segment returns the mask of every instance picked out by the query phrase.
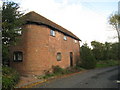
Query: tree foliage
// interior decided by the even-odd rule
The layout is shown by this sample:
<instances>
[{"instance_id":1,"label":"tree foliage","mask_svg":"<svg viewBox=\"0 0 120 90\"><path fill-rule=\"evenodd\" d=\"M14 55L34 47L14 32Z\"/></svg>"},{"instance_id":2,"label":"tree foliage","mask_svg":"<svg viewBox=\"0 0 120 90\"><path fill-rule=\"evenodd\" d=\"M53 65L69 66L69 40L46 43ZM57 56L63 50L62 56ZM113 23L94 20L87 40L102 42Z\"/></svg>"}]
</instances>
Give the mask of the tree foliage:
<instances>
[{"instance_id":1,"label":"tree foliage","mask_svg":"<svg viewBox=\"0 0 120 90\"><path fill-rule=\"evenodd\" d=\"M116 14L111 15L109 18L109 24L113 26L111 27L115 28L113 29L117 31L118 39L118 43L119 41L118 46L118 53L120 53L120 19L120 15L115 13ZM119 60L120 58L120 54L118 56Z\"/></svg>"},{"instance_id":2,"label":"tree foliage","mask_svg":"<svg viewBox=\"0 0 120 90\"><path fill-rule=\"evenodd\" d=\"M119 55L118 50L118 44L120 43L112 43L104 42L106 43L101 43L97 41L92 41L91 43L92 49L90 48L89 47L86 43L82 45L80 51L81 61L81 65L79 65L87 69L95 68L94 67L96 66L96 62L101 61L118 60L119 59L118 56Z\"/></svg>"},{"instance_id":3,"label":"tree foliage","mask_svg":"<svg viewBox=\"0 0 120 90\"><path fill-rule=\"evenodd\" d=\"M2 51L3 63L5 62L3 61L8 61L9 57L9 46L15 44L15 42L19 39L16 37L20 36L20 33L22 29L20 28L23 23L22 19L21 18L23 14L22 12L18 10L20 8L18 4L13 2L10 2L6 1L8 2L3 2L2 9L2 30L3 28L2 33Z\"/></svg>"},{"instance_id":4,"label":"tree foliage","mask_svg":"<svg viewBox=\"0 0 120 90\"><path fill-rule=\"evenodd\" d=\"M3 66L2 69L2 90L13 90L14 87L18 82L20 78L20 75L19 74L15 69L8 67Z\"/></svg>"},{"instance_id":5,"label":"tree foliage","mask_svg":"<svg viewBox=\"0 0 120 90\"><path fill-rule=\"evenodd\" d=\"M118 50L118 43L111 43L105 42L104 44L97 41L93 41L92 40L91 45L93 49L92 50L94 57L95 55L96 60L111 60L109 59L117 60L118 58L119 53Z\"/></svg>"},{"instance_id":6,"label":"tree foliage","mask_svg":"<svg viewBox=\"0 0 120 90\"><path fill-rule=\"evenodd\" d=\"M96 60L101 60L103 56L103 44L99 42L95 41L93 41L92 40L91 45L93 48L92 52L93 52L94 55Z\"/></svg>"},{"instance_id":7,"label":"tree foliage","mask_svg":"<svg viewBox=\"0 0 120 90\"><path fill-rule=\"evenodd\" d=\"M120 25L119 27L120 21L120 15L116 14L114 14L110 16L109 20L109 24L113 26L111 27L115 28L113 29L117 31L119 43L120 41Z\"/></svg>"},{"instance_id":8,"label":"tree foliage","mask_svg":"<svg viewBox=\"0 0 120 90\"><path fill-rule=\"evenodd\" d=\"M17 32L21 31L20 26L21 28L22 22L22 20L20 19L23 14L24 13L22 13L19 11L17 10L20 8L18 4L13 2L3 2L2 11L2 30L3 28L2 35L2 43L6 45L8 45L12 44L16 41L16 37L19 36L19 33Z\"/></svg>"},{"instance_id":9,"label":"tree foliage","mask_svg":"<svg viewBox=\"0 0 120 90\"><path fill-rule=\"evenodd\" d=\"M81 48L80 50L81 56L81 62L82 60L81 64L82 62L81 66L87 69L95 68L96 64L96 61L93 55L91 49L86 45L88 44L84 44Z\"/></svg>"}]
</instances>

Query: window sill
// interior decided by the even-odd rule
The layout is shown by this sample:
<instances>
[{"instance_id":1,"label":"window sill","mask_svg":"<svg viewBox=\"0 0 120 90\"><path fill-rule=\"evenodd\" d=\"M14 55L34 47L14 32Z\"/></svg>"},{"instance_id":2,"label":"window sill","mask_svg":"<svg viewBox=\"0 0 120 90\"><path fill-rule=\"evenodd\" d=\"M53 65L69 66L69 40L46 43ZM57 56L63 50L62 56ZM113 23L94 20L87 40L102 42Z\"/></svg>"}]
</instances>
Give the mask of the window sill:
<instances>
[{"instance_id":1,"label":"window sill","mask_svg":"<svg viewBox=\"0 0 120 90\"><path fill-rule=\"evenodd\" d=\"M12 62L22 62L22 60L15 60Z\"/></svg>"},{"instance_id":2,"label":"window sill","mask_svg":"<svg viewBox=\"0 0 120 90\"><path fill-rule=\"evenodd\" d=\"M52 35L51 35L49 36L56 37Z\"/></svg>"}]
</instances>

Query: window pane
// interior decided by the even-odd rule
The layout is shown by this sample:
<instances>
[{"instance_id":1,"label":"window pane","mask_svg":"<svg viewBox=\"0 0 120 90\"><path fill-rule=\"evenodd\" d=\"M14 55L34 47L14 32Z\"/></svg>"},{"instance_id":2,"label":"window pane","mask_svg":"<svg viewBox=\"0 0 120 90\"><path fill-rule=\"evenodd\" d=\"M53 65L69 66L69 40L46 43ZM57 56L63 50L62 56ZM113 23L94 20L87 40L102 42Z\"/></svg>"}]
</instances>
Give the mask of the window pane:
<instances>
[{"instance_id":1,"label":"window pane","mask_svg":"<svg viewBox=\"0 0 120 90\"><path fill-rule=\"evenodd\" d=\"M57 61L61 61L61 53L57 53Z\"/></svg>"},{"instance_id":2,"label":"window pane","mask_svg":"<svg viewBox=\"0 0 120 90\"><path fill-rule=\"evenodd\" d=\"M22 53L18 53L18 60L22 60Z\"/></svg>"},{"instance_id":3,"label":"window pane","mask_svg":"<svg viewBox=\"0 0 120 90\"><path fill-rule=\"evenodd\" d=\"M15 27L15 33L20 34L18 35L22 35L22 28L21 27L17 27L16 29Z\"/></svg>"},{"instance_id":4,"label":"window pane","mask_svg":"<svg viewBox=\"0 0 120 90\"><path fill-rule=\"evenodd\" d=\"M16 61L22 61L23 57L23 53L19 51L15 51L13 55L13 60Z\"/></svg>"},{"instance_id":5,"label":"window pane","mask_svg":"<svg viewBox=\"0 0 120 90\"><path fill-rule=\"evenodd\" d=\"M67 38L68 37L64 36L64 40L67 40Z\"/></svg>"},{"instance_id":6,"label":"window pane","mask_svg":"<svg viewBox=\"0 0 120 90\"><path fill-rule=\"evenodd\" d=\"M77 40L74 40L75 43L77 43Z\"/></svg>"},{"instance_id":7,"label":"window pane","mask_svg":"<svg viewBox=\"0 0 120 90\"><path fill-rule=\"evenodd\" d=\"M55 31L53 31L53 36L55 36Z\"/></svg>"},{"instance_id":8,"label":"window pane","mask_svg":"<svg viewBox=\"0 0 120 90\"><path fill-rule=\"evenodd\" d=\"M50 30L50 35L54 34L53 33L53 30Z\"/></svg>"},{"instance_id":9,"label":"window pane","mask_svg":"<svg viewBox=\"0 0 120 90\"><path fill-rule=\"evenodd\" d=\"M55 36L55 31L54 30L50 30L50 34L51 36Z\"/></svg>"},{"instance_id":10,"label":"window pane","mask_svg":"<svg viewBox=\"0 0 120 90\"><path fill-rule=\"evenodd\" d=\"M16 60L16 55L14 53L14 60Z\"/></svg>"}]
</instances>

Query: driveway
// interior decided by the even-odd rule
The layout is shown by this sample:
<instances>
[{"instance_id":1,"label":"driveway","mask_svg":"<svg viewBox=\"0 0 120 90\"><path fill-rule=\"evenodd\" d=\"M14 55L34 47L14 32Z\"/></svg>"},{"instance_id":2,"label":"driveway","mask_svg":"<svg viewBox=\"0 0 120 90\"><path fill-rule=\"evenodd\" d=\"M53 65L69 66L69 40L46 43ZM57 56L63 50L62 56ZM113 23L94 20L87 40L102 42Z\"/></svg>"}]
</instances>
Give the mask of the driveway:
<instances>
[{"instance_id":1,"label":"driveway","mask_svg":"<svg viewBox=\"0 0 120 90\"><path fill-rule=\"evenodd\" d=\"M86 72L80 73L70 76L63 78L56 79L51 81L45 82L46 83L36 85L34 88L117 88L119 87L120 89L120 84L117 83L117 80L120 79L120 77L119 79L120 73L118 73L118 70L120 70L120 67L116 66L112 67L111 67L96 69L90 70Z\"/></svg>"}]
</instances>

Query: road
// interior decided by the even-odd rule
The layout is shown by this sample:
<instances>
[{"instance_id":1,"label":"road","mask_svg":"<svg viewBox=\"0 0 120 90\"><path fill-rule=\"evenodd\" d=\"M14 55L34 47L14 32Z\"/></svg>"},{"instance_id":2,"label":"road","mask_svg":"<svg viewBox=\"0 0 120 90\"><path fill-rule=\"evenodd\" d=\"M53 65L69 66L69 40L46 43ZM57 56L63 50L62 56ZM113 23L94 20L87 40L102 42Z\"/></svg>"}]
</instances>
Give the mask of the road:
<instances>
[{"instance_id":1,"label":"road","mask_svg":"<svg viewBox=\"0 0 120 90\"><path fill-rule=\"evenodd\" d=\"M120 66L118 70L118 67L119 66L113 66L115 67L109 67L105 68L97 69L90 70L86 72L80 73L70 76L63 78L56 79L51 81L46 82L42 84L37 85L34 87L39 88L117 88L119 87L120 89L120 82L118 85L117 81L119 78L120 74L120 72L118 76L118 71L119 69L120 71Z\"/></svg>"}]
</instances>

